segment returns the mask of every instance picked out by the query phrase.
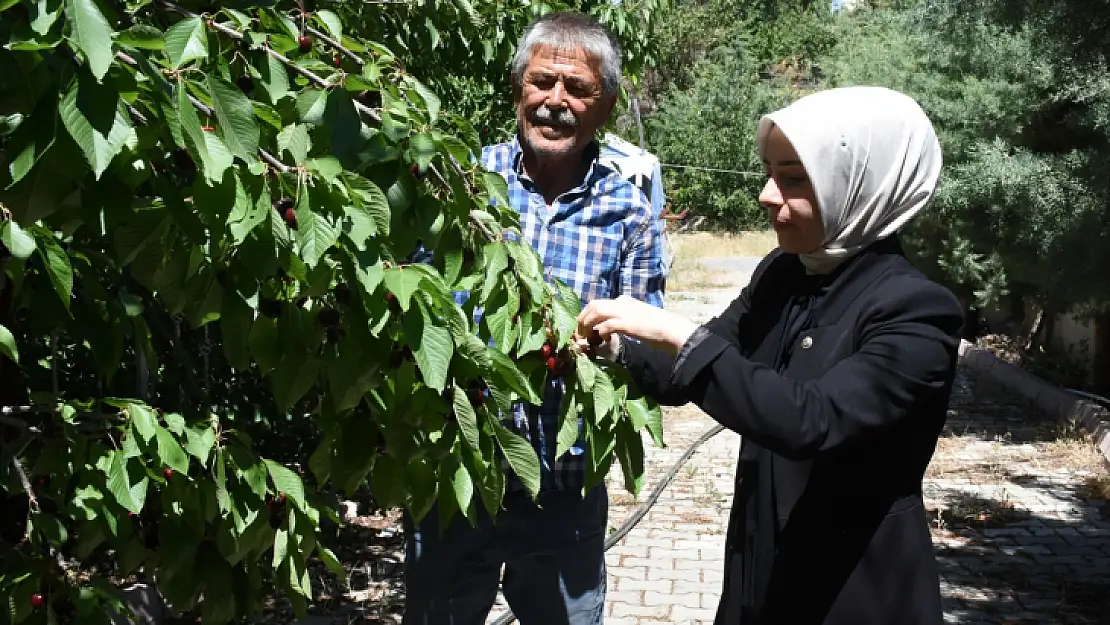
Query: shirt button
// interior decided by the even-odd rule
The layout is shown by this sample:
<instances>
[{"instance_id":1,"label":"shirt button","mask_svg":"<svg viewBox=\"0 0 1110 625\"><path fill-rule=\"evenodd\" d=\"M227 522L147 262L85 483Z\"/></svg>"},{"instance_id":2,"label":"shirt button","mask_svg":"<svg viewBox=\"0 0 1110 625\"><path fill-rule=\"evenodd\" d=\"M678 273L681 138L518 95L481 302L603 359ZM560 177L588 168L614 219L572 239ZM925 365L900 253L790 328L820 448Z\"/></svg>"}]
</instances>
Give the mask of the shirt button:
<instances>
[{"instance_id":1,"label":"shirt button","mask_svg":"<svg viewBox=\"0 0 1110 625\"><path fill-rule=\"evenodd\" d=\"M801 347L804 349L809 349L813 344L813 339L809 336L805 336L801 342Z\"/></svg>"}]
</instances>

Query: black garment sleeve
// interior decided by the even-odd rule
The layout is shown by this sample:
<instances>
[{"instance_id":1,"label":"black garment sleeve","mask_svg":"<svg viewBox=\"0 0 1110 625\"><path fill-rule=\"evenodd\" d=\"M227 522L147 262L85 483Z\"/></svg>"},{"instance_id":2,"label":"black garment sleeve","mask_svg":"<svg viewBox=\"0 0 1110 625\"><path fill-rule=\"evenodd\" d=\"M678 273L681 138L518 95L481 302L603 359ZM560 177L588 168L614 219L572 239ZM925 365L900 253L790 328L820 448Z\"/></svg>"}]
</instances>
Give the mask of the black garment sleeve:
<instances>
[{"instance_id":1,"label":"black garment sleeve","mask_svg":"<svg viewBox=\"0 0 1110 625\"><path fill-rule=\"evenodd\" d=\"M710 337L723 339L728 344L739 345L739 334L740 320L750 309L752 291L776 253L766 257L756 269L750 282L722 313L698 328L675 357L642 344L626 340L622 341L622 350L619 363L626 367L642 391L661 404L675 406L697 400L686 395L686 389L672 384L675 372L692 366L701 370L714 355L712 350L701 349L705 339Z\"/></svg>"},{"instance_id":2,"label":"black garment sleeve","mask_svg":"<svg viewBox=\"0 0 1110 625\"><path fill-rule=\"evenodd\" d=\"M954 296L944 288L927 281L912 279L895 282L884 288L880 301L871 302L869 313L863 318L858 352L836 364L820 378L803 382L784 377L769 367L742 357L730 335L721 331L706 336L675 371L667 391L695 403L717 421L763 447L790 459L807 459L849 444L912 415L914 406L943 389L954 374L963 312Z\"/></svg>"}]
</instances>

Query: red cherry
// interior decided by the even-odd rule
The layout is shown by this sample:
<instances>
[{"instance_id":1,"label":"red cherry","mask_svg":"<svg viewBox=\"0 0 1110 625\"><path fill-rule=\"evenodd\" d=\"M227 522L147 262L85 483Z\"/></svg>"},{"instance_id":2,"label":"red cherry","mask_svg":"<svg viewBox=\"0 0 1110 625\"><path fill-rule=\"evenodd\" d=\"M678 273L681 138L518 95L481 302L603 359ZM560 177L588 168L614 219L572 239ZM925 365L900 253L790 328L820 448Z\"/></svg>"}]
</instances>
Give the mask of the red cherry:
<instances>
[{"instance_id":1,"label":"red cherry","mask_svg":"<svg viewBox=\"0 0 1110 625\"><path fill-rule=\"evenodd\" d=\"M544 359L552 358L553 354L553 349L551 345L547 343L544 343L541 349L541 352Z\"/></svg>"},{"instance_id":2,"label":"red cherry","mask_svg":"<svg viewBox=\"0 0 1110 625\"><path fill-rule=\"evenodd\" d=\"M291 206L285 210L283 217L285 221L289 227L293 229L297 229L297 218L294 210Z\"/></svg>"},{"instance_id":3,"label":"red cherry","mask_svg":"<svg viewBox=\"0 0 1110 625\"><path fill-rule=\"evenodd\" d=\"M174 472L172 468L166 468L164 469L163 474L166 480L171 479L174 474Z\"/></svg>"},{"instance_id":4,"label":"red cherry","mask_svg":"<svg viewBox=\"0 0 1110 625\"><path fill-rule=\"evenodd\" d=\"M209 132L213 132L214 130L213 126L209 126L205 125L207 126L202 126L202 131Z\"/></svg>"},{"instance_id":5,"label":"red cherry","mask_svg":"<svg viewBox=\"0 0 1110 625\"><path fill-rule=\"evenodd\" d=\"M286 501L287 497L285 493L279 493L277 499L278 503L283 505Z\"/></svg>"},{"instance_id":6,"label":"red cherry","mask_svg":"<svg viewBox=\"0 0 1110 625\"><path fill-rule=\"evenodd\" d=\"M394 293L390 292L387 291L385 297L386 301L391 304L395 302L396 302L396 296Z\"/></svg>"},{"instance_id":7,"label":"red cherry","mask_svg":"<svg viewBox=\"0 0 1110 625\"><path fill-rule=\"evenodd\" d=\"M342 56L338 55L334 56L333 62L335 67L337 68L341 67L342 63Z\"/></svg>"},{"instance_id":8,"label":"red cherry","mask_svg":"<svg viewBox=\"0 0 1110 625\"><path fill-rule=\"evenodd\" d=\"M593 330L588 339L588 344L592 347L597 347L601 345L604 341L601 335L597 330Z\"/></svg>"},{"instance_id":9,"label":"red cherry","mask_svg":"<svg viewBox=\"0 0 1110 625\"><path fill-rule=\"evenodd\" d=\"M546 365L549 371L553 373L557 373L559 369L559 361L553 356L549 356L546 361Z\"/></svg>"},{"instance_id":10,"label":"red cherry","mask_svg":"<svg viewBox=\"0 0 1110 625\"><path fill-rule=\"evenodd\" d=\"M30 599L32 607L39 608L45 605L45 599L42 594L36 593L31 596L31 599Z\"/></svg>"},{"instance_id":11,"label":"red cherry","mask_svg":"<svg viewBox=\"0 0 1110 625\"><path fill-rule=\"evenodd\" d=\"M312 44L312 39L307 35L302 35L298 37L298 44L301 52L307 52L311 48Z\"/></svg>"}]
</instances>

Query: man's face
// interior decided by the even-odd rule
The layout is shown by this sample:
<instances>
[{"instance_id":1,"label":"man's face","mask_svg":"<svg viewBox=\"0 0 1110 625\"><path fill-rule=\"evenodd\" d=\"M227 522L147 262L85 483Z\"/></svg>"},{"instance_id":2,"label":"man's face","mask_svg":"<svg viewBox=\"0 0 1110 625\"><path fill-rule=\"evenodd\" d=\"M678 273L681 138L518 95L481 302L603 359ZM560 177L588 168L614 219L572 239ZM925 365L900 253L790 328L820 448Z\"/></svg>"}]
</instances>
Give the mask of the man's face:
<instances>
[{"instance_id":1,"label":"man's face","mask_svg":"<svg viewBox=\"0 0 1110 625\"><path fill-rule=\"evenodd\" d=\"M615 103L615 95L603 95L600 64L580 49L566 51L537 46L522 73L520 87L515 90L514 99L517 109L518 128L522 139L540 159L560 159L579 156L609 116Z\"/></svg>"}]
</instances>

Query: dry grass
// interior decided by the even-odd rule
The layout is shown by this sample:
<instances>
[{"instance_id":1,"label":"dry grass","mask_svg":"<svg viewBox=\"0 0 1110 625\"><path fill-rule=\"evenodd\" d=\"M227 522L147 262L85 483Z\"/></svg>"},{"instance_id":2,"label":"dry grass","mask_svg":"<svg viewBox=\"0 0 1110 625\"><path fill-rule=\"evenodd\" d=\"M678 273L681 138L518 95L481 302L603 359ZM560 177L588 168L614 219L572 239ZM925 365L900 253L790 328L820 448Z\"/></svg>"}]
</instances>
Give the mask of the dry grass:
<instances>
[{"instance_id":1,"label":"dry grass","mask_svg":"<svg viewBox=\"0 0 1110 625\"><path fill-rule=\"evenodd\" d=\"M698 261L705 258L762 257L776 247L776 238L773 231L751 231L733 234L725 233L700 232L684 234L674 234L670 236L671 250L674 260L668 280L668 290L677 291L695 291L730 287L726 273L706 269Z\"/></svg>"},{"instance_id":2,"label":"dry grass","mask_svg":"<svg viewBox=\"0 0 1110 625\"><path fill-rule=\"evenodd\" d=\"M717 257L735 257L739 256L762 257L771 251L777 244L775 232L769 231L749 231L738 233L724 233L702 232L670 234L671 246L676 256L689 256L698 258Z\"/></svg>"}]
</instances>

